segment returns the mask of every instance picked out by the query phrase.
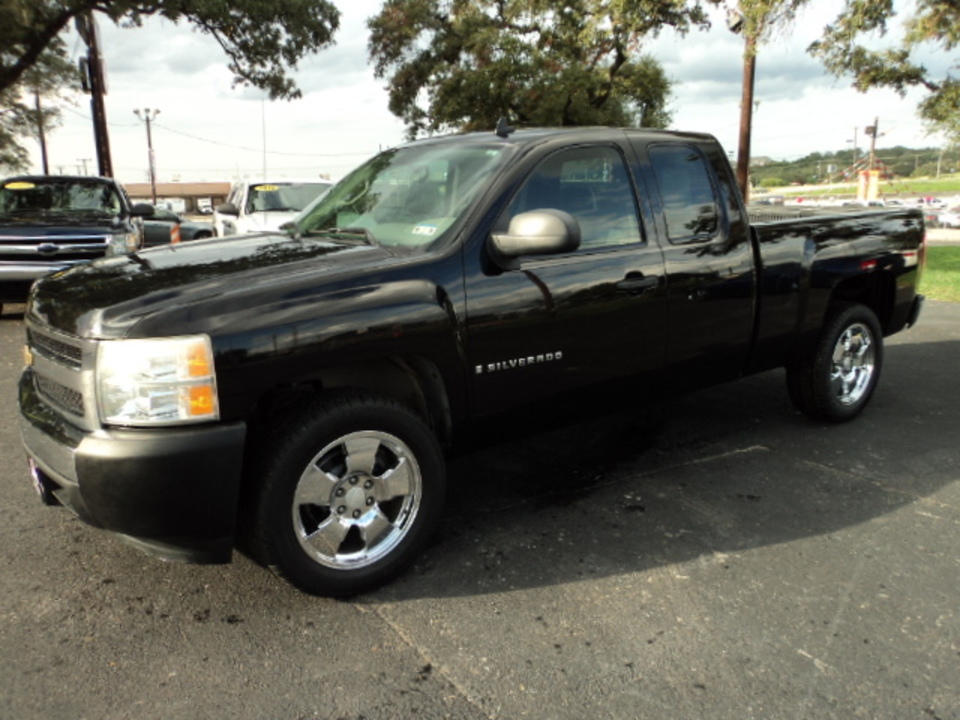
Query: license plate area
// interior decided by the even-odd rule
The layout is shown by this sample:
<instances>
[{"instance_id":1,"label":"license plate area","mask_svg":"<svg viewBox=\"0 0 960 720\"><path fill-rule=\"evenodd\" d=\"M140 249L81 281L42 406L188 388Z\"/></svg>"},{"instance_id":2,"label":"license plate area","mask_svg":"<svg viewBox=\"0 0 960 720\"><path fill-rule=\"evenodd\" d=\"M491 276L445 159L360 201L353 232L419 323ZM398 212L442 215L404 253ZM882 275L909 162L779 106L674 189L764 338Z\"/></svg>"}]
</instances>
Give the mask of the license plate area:
<instances>
[{"instance_id":1,"label":"license plate area","mask_svg":"<svg viewBox=\"0 0 960 720\"><path fill-rule=\"evenodd\" d=\"M30 472L34 487L44 505L53 506L62 505L53 493L58 488L57 484L44 473L33 459L28 458Z\"/></svg>"}]
</instances>

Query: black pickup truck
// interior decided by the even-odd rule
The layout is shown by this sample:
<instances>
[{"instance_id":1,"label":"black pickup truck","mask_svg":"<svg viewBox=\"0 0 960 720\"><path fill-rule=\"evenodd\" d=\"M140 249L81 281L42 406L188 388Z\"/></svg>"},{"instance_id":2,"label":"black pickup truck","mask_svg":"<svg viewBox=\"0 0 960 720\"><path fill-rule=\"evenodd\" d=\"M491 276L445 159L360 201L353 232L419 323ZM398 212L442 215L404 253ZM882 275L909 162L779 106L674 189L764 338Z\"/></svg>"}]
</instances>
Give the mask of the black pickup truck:
<instances>
[{"instance_id":1,"label":"black pickup truck","mask_svg":"<svg viewBox=\"0 0 960 720\"><path fill-rule=\"evenodd\" d=\"M139 219L153 213L152 206L144 204L132 205L122 186L113 179L104 177L59 175L55 176L18 176L0 180L0 303L23 303L34 280L48 273L97 258L136 251L141 246L143 230Z\"/></svg>"},{"instance_id":2,"label":"black pickup truck","mask_svg":"<svg viewBox=\"0 0 960 720\"><path fill-rule=\"evenodd\" d=\"M350 595L384 583L414 557L438 521L444 495L446 453L468 428L550 404L571 406L585 398L632 401L786 366L788 390L798 409L822 421L846 421L861 412L876 388L883 357L883 338L916 322L923 298L916 291L924 253L924 223L918 210L849 210L750 220L723 151L710 135L619 129L501 131L422 140L381 153L349 175L282 234L264 234L164 247L100 261L43 279L33 289L25 316L28 361L19 386L22 435L41 497L164 558L225 563L237 544L305 592Z\"/></svg>"}]
</instances>

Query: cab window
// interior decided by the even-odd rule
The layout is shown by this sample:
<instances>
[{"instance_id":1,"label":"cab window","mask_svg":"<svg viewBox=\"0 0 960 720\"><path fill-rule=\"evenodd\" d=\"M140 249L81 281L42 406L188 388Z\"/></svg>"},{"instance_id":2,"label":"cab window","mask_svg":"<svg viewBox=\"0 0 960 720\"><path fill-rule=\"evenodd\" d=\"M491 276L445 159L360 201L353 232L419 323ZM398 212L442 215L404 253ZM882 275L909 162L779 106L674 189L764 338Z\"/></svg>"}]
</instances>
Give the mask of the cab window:
<instances>
[{"instance_id":1,"label":"cab window","mask_svg":"<svg viewBox=\"0 0 960 720\"><path fill-rule=\"evenodd\" d=\"M506 227L512 217L520 213L542 209L557 209L567 212L577 220L581 233L581 250L592 250L641 242L641 234L634 194L623 158L617 150L609 146L573 148L555 153L542 161L519 189L499 224Z\"/></svg>"},{"instance_id":2,"label":"cab window","mask_svg":"<svg viewBox=\"0 0 960 720\"><path fill-rule=\"evenodd\" d=\"M719 209L709 171L701 154L694 147L678 145L664 145L649 148L649 155L659 191L669 241L675 244L707 240L717 232L719 224Z\"/></svg>"}]
</instances>

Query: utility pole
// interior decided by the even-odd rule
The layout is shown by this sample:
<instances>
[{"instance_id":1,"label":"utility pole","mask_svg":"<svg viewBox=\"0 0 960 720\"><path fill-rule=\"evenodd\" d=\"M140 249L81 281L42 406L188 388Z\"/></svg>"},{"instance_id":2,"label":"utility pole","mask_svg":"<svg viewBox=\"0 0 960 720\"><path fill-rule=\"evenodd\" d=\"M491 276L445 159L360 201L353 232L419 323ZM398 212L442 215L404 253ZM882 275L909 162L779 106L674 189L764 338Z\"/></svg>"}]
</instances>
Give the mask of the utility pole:
<instances>
[{"instance_id":1,"label":"utility pole","mask_svg":"<svg viewBox=\"0 0 960 720\"><path fill-rule=\"evenodd\" d=\"M756 37L748 32L745 39L743 78L737 170L737 182L745 202L749 202L749 170L751 149L752 119L754 104L753 98L756 64Z\"/></svg>"},{"instance_id":2,"label":"utility pole","mask_svg":"<svg viewBox=\"0 0 960 720\"><path fill-rule=\"evenodd\" d=\"M87 162L91 159L85 158L77 158L77 162L82 163L82 171L83 175L88 175ZM79 171L79 165L78 168Z\"/></svg>"},{"instance_id":3,"label":"utility pole","mask_svg":"<svg viewBox=\"0 0 960 720\"><path fill-rule=\"evenodd\" d=\"M134 109L134 113L141 119L145 121L146 127L148 147L149 176L151 185L152 202L155 206L157 202L155 156L152 141L151 123L161 111L157 109L144 108L141 115L141 109Z\"/></svg>"},{"instance_id":4,"label":"utility pole","mask_svg":"<svg viewBox=\"0 0 960 720\"><path fill-rule=\"evenodd\" d=\"M877 138L879 134L878 131L879 121L876 117L873 126L870 126L865 129L866 133L871 139L870 144L868 165L867 169L871 171L875 169L876 165L875 148Z\"/></svg>"},{"instance_id":5,"label":"utility pole","mask_svg":"<svg viewBox=\"0 0 960 720\"><path fill-rule=\"evenodd\" d=\"M38 135L41 150L42 166L43 175L50 175L49 166L45 134L44 121L39 91L35 89L35 104Z\"/></svg>"},{"instance_id":6,"label":"utility pole","mask_svg":"<svg viewBox=\"0 0 960 720\"><path fill-rule=\"evenodd\" d=\"M745 39L744 48L744 59L738 154L736 171L737 183L744 201L749 203L749 175L750 151L754 102L753 98L755 79L757 40L757 31L751 28L744 15L739 9L727 8L727 25L729 30L736 34L743 34Z\"/></svg>"},{"instance_id":7,"label":"utility pole","mask_svg":"<svg viewBox=\"0 0 960 720\"><path fill-rule=\"evenodd\" d=\"M92 10L76 17L76 25L78 32L87 45L88 51L85 61L81 60L81 72L84 89L89 88L94 128L94 137L100 175L113 178L113 173L108 134L104 98L106 86L97 27Z\"/></svg>"}]
</instances>

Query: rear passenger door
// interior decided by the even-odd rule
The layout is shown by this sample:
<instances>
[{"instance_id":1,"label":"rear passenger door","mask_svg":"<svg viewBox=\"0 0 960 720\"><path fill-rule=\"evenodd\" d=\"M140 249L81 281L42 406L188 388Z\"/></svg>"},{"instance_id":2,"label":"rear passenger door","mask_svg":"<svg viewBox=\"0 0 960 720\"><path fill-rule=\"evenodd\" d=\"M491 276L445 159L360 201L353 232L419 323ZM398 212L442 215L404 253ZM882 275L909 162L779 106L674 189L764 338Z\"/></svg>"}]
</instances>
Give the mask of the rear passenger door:
<instances>
[{"instance_id":1,"label":"rear passenger door","mask_svg":"<svg viewBox=\"0 0 960 720\"><path fill-rule=\"evenodd\" d=\"M466 276L468 348L476 408L481 413L524 404L529 401L657 370L663 365L664 298L663 265L659 247L647 241L625 157L626 145L612 142L580 145L553 151L541 159L517 187L504 210L496 220L492 232L505 232L515 214L534 210L557 209L570 213L580 225L582 240L578 250L560 255L523 257L516 269L505 270L480 261Z\"/></svg>"},{"instance_id":2,"label":"rear passenger door","mask_svg":"<svg viewBox=\"0 0 960 720\"><path fill-rule=\"evenodd\" d=\"M681 385L698 386L736 377L744 368L752 338L755 284L753 252L743 211L733 186L729 165L713 144L707 146L693 141L656 143L637 150L647 156L646 168L654 206L659 206L658 222L667 278L667 307L666 364Z\"/></svg>"}]
</instances>

